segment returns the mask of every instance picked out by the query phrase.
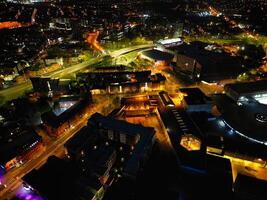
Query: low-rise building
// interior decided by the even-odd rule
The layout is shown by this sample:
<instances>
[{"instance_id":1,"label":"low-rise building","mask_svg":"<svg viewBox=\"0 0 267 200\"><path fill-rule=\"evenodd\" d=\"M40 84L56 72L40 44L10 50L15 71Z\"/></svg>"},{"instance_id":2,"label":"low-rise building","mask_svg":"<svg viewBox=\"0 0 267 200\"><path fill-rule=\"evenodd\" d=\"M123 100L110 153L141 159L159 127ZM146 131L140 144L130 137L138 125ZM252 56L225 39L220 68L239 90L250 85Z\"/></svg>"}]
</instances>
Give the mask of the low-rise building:
<instances>
[{"instance_id":1,"label":"low-rise building","mask_svg":"<svg viewBox=\"0 0 267 200\"><path fill-rule=\"evenodd\" d=\"M188 112L199 111L203 111L210 112L212 108L212 103L211 99L204 94L199 88L183 88L179 89L183 94L183 101L184 107L186 107Z\"/></svg>"},{"instance_id":2,"label":"low-rise building","mask_svg":"<svg viewBox=\"0 0 267 200\"><path fill-rule=\"evenodd\" d=\"M0 127L0 167L6 171L7 171L17 166L21 165L28 160L32 158L33 154L35 154L43 148L42 139L32 128L23 127L15 122L10 124L5 124Z\"/></svg>"},{"instance_id":3,"label":"low-rise building","mask_svg":"<svg viewBox=\"0 0 267 200\"><path fill-rule=\"evenodd\" d=\"M67 110L62 113L58 115L55 114L54 111L50 111L46 113L44 113L41 117L44 125L48 134L56 137L60 135L66 131L66 130L71 128L74 124L80 120L81 120L82 115L83 116L88 112L90 101L89 99L80 99L80 100L70 107Z\"/></svg>"},{"instance_id":4,"label":"low-rise building","mask_svg":"<svg viewBox=\"0 0 267 200\"><path fill-rule=\"evenodd\" d=\"M111 94L122 93L130 93L150 91L156 90L160 90L161 86L164 85L166 79L163 75L159 74L152 75L150 71L142 71L140 72L107 72L87 73L77 74L77 78L78 82L84 82L90 86L93 90L101 90Z\"/></svg>"}]
</instances>

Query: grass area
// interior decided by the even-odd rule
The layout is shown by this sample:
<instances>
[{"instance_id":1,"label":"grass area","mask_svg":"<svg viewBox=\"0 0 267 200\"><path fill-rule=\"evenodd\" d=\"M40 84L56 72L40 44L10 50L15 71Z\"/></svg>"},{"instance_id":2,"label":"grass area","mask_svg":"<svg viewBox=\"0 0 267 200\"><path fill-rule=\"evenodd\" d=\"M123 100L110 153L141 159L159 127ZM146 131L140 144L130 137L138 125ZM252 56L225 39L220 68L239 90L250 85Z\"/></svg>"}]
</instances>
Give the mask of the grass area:
<instances>
[{"instance_id":1,"label":"grass area","mask_svg":"<svg viewBox=\"0 0 267 200\"><path fill-rule=\"evenodd\" d=\"M267 44L267 36L260 35L253 38L245 34L237 34L239 35L235 35L222 38L218 38L209 36L198 36L200 37L185 36L185 40L186 42L199 41L209 43L225 44L233 44L237 45L246 44L252 44L257 46L261 45L263 46Z\"/></svg>"},{"instance_id":2,"label":"grass area","mask_svg":"<svg viewBox=\"0 0 267 200\"><path fill-rule=\"evenodd\" d=\"M109 50L110 51L118 50L119 49L128 47L136 45L150 44L153 41L147 40L143 37L138 37L133 39L127 38L125 38L120 41L114 41L109 43L103 44L101 44L105 47L104 48Z\"/></svg>"}]
</instances>

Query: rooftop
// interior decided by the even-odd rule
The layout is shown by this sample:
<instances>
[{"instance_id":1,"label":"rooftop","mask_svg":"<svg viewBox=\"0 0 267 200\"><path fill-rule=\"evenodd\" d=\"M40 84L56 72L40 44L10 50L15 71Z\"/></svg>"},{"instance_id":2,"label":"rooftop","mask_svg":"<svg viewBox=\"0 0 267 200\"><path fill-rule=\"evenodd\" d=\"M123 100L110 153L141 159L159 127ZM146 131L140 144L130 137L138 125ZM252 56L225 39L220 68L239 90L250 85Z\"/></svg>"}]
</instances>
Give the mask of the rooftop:
<instances>
[{"instance_id":1,"label":"rooftop","mask_svg":"<svg viewBox=\"0 0 267 200\"><path fill-rule=\"evenodd\" d=\"M200 104L204 104L208 101L211 100L198 88L182 88L178 90L182 91L180 92L187 94L184 97L185 100L187 104L192 105Z\"/></svg>"},{"instance_id":2,"label":"rooftop","mask_svg":"<svg viewBox=\"0 0 267 200\"><path fill-rule=\"evenodd\" d=\"M267 93L267 80L262 80L260 81L250 82L238 83L230 84L226 84L225 87L226 91L229 90L229 89L234 91L240 95L257 94L263 93Z\"/></svg>"},{"instance_id":3,"label":"rooftop","mask_svg":"<svg viewBox=\"0 0 267 200\"><path fill-rule=\"evenodd\" d=\"M91 144L91 146L96 142L97 138L96 134L94 134L93 130L90 130L89 127L85 126L76 133L73 137L68 140L64 146L69 150L67 151L72 151L77 152L84 148L83 147L87 146L88 148Z\"/></svg>"},{"instance_id":4,"label":"rooftop","mask_svg":"<svg viewBox=\"0 0 267 200\"><path fill-rule=\"evenodd\" d=\"M154 133L154 128L150 127L145 127L141 125L132 124L122 120L118 120L111 117L106 117L98 113L94 113L89 120L89 124L97 125L95 124L101 124L102 127L120 132L122 132L125 134L129 135L134 136L138 134L143 135Z\"/></svg>"},{"instance_id":5,"label":"rooftop","mask_svg":"<svg viewBox=\"0 0 267 200\"><path fill-rule=\"evenodd\" d=\"M57 128L58 127L62 124L64 123L71 118L71 117L79 112L88 104L88 100L86 99L82 99L76 103L68 109L59 115L57 117L56 114L52 111L48 111L50 112L45 113L41 116L43 121L46 123L47 123L53 127Z\"/></svg>"},{"instance_id":6,"label":"rooftop","mask_svg":"<svg viewBox=\"0 0 267 200\"><path fill-rule=\"evenodd\" d=\"M249 102L239 105L229 97L225 95L217 95L215 99L217 107L222 114L222 119L223 121L222 126L226 126L237 134L253 142L267 145L267 122L266 118L267 114L267 105L261 104L256 101Z\"/></svg>"},{"instance_id":7,"label":"rooftop","mask_svg":"<svg viewBox=\"0 0 267 200\"><path fill-rule=\"evenodd\" d=\"M167 61L171 61L173 59L174 55L166 52L161 51L154 49L150 49L152 50L147 50L142 52L143 56L144 54L145 56L155 60Z\"/></svg>"},{"instance_id":8,"label":"rooftop","mask_svg":"<svg viewBox=\"0 0 267 200\"><path fill-rule=\"evenodd\" d=\"M22 154L29 149L32 145L38 141L41 141L42 139L35 131L29 128L25 129L18 128L18 132L19 131L17 134L15 129L5 128L1 128L0 139L0 165L5 164L5 163Z\"/></svg>"},{"instance_id":9,"label":"rooftop","mask_svg":"<svg viewBox=\"0 0 267 200\"><path fill-rule=\"evenodd\" d=\"M201 78L208 81L217 80L223 78L235 77L236 76L244 71L244 69L242 66L242 59L239 57L231 56L230 54L223 52L220 53L218 52L209 51L204 49L206 45L209 45L207 43L197 42L193 42L189 44L184 43L181 45L174 48L174 50L178 53L178 57L180 55L184 56L189 57L196 60L201 66Z\"/></svg>"}]
</instances>

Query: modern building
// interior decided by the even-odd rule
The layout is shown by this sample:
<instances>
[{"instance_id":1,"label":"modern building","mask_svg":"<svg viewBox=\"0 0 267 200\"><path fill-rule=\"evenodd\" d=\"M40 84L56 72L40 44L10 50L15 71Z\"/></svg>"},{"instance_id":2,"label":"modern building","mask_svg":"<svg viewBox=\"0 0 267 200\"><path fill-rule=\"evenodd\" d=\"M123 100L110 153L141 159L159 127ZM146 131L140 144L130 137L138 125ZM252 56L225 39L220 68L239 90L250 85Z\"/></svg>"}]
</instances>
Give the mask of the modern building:
<instances>
[{"instance_id":1,"label":"modern building","mask_svg":"<svg viewBox=\"0 0 267 200\"><path fill-rule=\"evenodd\" d=\"M162 102L158 108L164 126L169 136L172 145L175 151L177 157L177 161L182 178L181 177L181 182L183 189L181 194L184 199L232 199L232 185L233 181L231 164L230 160L225 158L212 156L207 154L207 144L205 132L200 128L193 118L191 113L193 113L197 110L206 110L196 104L192 104L194 108L189 111L182 109L178 109L174 107L168 107ZM200 91L188 89L189 90L185 90L189 96L191 94L204 97ZM186 101L188 102L187 107L192 106L189 102L192 98ZM204 99L200 104L204 104ZM209 191L216 191L212 193Z\"/></svg>"},{"instance_id":2,"label":"modern building","mask_svg":"<svg viewBox=\"0 0 267 200\"><path fill-rule=\"evenodd\" d=\"M158 61L164 61L168 63L171 63L174 58L174 54L172 54L163 50L153 49L149 50L142 51L142 57L146 58L155 62Z\"/></svg>"},{"instance_id":3,"label":"modern building","mask_svg":"<svg viewBox=\"0 0 267 200\"><path fill-rule=\"evenodd\" d=\"M123 168L123 175L131 179L135 179L139 171L144 165L150 154L152 148L155 141L155 132L154 128L148 127L144 127L141 125L137 125L133 124L120 120L115 119L110 117L105 117L98 113L94 113L96 114L92 115L88 122L88 126L90 126L98 130L101 136L109 140L124 144L129 146L133 149L132 153L129 158L126 162Z\"/></svg>"},{"instance_id":4,"label":"modern building","mask_svg":"<svg viewBox=\"0 0 267 200\"><path fill-rule=\"evenodd\" d=\"M231 56L230 54L223 52L217 52L206 50L205 48L208 44L203 43L199 42L193 42L189 44L184 43L181 45L171 49L177 54L176 67L173 68L177 73L181 74L193 80L204 80L208 82L211 82L224 79L235 78L241 73L245 70L242 66L242 58L235 56Z\"/></svg>"},{"instance_id":5,"label":"modern building","mask_svg":"<svg viewBox=\"0 0 267 200\"><path fill-rule=\"evenodd\" d=\"M259 163L264 167L267 159L266 153L267 149L266 147L267 137L267 106L259 102L256 98L264 94L265 81L261 81L257 82L229 84L225 86L225 90L226 94L220 94L214 95L206 102L201 100L201 104L205 105L209 107L212 106L212 109L203 109L203 107L187 104L186 110L194 124L204 135L208 153L216 155L233 157ZM184 101L188 101L188 98L192 99L196 95L193 93L188 93L184 97Z\"/></svg>"},{"instance_id":6,"label":"modern building","mask_svg":"<svg viewBox=\"0 0 267 200\"><path fill-rule=\"evenodd\" d=\"M221 128L225 130L230 134L234 135L238 135L243 138L249 141L256 143L260 145L267 145L267 105L261 104L254 100L250 101L242 101L242 103L234 101L226 95L219 95L215 98L217 110L222 114L218 119L218 123Z\"/></svg>"},{"instance_id":7,"label":"modern building","mask_svg":"<svg viewBox=\"0 0 267 200\"><path fill-rule=\"evenodd\" d=\"M261 80L263 81L247 82L242 83L226 84L225 87L225 91L227 95L235 101L241 103L242 105L242 102L249 101L249 99L253 99L257 101L262 104L267 104L267 80Z\"/></svg>"},{"instance_id":8,"label":"modern building","mask_svg":"<svg viewBox=\"0 0 267 200\"><path fill-rule=\"evenodd\" d=\"M172 38L170 39L162 39L157 41L156 44L157 45L161 45L165 47L166 48L178 46L182 44L183 44L183 42L181 38Z\"/></svg>"}]
</instances>

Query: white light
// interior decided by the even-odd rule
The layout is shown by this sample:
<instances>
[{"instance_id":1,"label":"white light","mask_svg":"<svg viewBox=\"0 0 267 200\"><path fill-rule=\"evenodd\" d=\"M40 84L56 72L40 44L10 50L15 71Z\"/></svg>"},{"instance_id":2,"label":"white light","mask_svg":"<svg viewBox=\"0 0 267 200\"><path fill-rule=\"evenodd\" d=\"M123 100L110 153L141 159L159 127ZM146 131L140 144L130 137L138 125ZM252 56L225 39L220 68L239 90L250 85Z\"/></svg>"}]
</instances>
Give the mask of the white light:
<instances>
[{"instance_id":1,"label":"white light","mask_svg":"<svg viewBox=\"0 0 267 200\"><path fill-rule=\"evenodd\" d=\"M243 105L239 100L237 103L238 106L242 106Z\"/></svg>"},{"instance_id":2,"label":"white light","mask_svg":"<svg viewBox=\"0 0 267 200\"><path fill-rule=\"evenodd\" d=\"M158 43L164 45L174 43L182 43L182 40L179 38L171 38L173 39L159 40Z\"/></svg>"},{"instance_id":3,"label":"white light","mask_svg":"<svg viewBox=\"0 0 267 200\"><path fill-rule=\"evenodd\" d=\"M218 125L222 128L226 127L225 126L225 124L223 120L218 120Z\"/></svg>"},{"instance_id":4,"label":"white light","mask_svg":"<svg viewBox=\"0 0 267 200\"><path fill-rule=\"evenodd\" d=\"M267 147L267 142L266 141L262 141L255 139L243 134L244 133L238 132L240 131L235 130L235 134L236 133L241 136L253 142L266 145ZM226 125L231 129L234 130L227 122L223 120L223 121L225 124Z\"/></svg>"},{"instance_id":5,"label":"white light","mask_svg":"<svg viewBox=\"0 0 267 200\"><path fill-rule=\"evenodd\" d=\"M229 132L230 135L232 135L236 132L232 129L230 129Z\"/></svg>"},{"instance_id":6,"label":"white light","mask_svg":"<svg viewBox=\"0 0 267 200\"><path fill-rule=\"evenodd\" d=\"M254 98L255 100L262 104L267 105L267 96L263 95L255 95Z\"/></svg>"}]
</instances>

